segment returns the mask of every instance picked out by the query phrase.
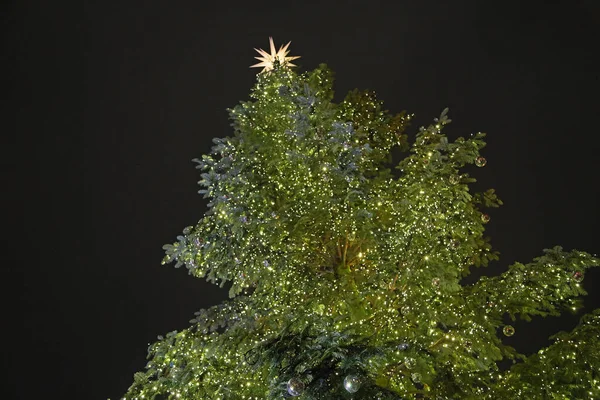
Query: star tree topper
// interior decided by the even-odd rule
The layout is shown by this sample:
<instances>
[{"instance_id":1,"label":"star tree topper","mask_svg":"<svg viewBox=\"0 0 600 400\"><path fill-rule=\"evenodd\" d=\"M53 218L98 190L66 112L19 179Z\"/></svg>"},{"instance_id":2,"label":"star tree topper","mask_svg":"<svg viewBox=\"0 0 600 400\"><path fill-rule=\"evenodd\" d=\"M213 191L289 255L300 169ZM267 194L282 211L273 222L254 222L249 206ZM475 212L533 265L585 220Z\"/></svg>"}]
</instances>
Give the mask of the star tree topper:
<instances>
[{"instance_id":1,"label":"star tree topper","mask_svg":"<svg viewBox=\"0 0 600 400\"><path fill-rule=\"evenodd\" d=\"M267 72L273 70L275 61L278 61L280 65L292 67L297 65L292 64L290 61L300 58L300 56L294 56L286 57L289 52L287 49L291 42L288 42L285 46L281 46L277 52L274 44L272 37L269 37L271 54L261 49L255 49L262 57L254 57L261 62L251 66L250 68L259 67L263 67L263 70L260 72Z\"/></svg>"}]
</instances>

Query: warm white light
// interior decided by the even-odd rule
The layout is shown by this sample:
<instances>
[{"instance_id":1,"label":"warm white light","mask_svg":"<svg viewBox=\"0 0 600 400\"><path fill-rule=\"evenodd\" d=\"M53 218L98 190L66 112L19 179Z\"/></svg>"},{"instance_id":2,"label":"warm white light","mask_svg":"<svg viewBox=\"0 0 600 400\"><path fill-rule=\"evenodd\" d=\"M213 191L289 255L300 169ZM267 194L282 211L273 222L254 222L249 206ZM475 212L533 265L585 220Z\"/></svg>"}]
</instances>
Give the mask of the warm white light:
<instances>
[{"instance_id":1,"label":"warm white light","mask_svg":"<svg viewBox=\"0 0 600 400\"><path fill-rule=\"evenodd\" d=\"M274 44L272 37L269 37L271 54L261 49L254 49L263 57L254 57L261 62L251 66L251 68L256 67L263 67L263 70L260 72L266 72L272 70L274 66L276 59L281 65L290 66L296 66L289 61L291 61L300 58L300 56L294 56L286 57L289 52L287 49L291 42L288 42L285 46L281 46L277 52Z\"/></svg>"}]
</instances>

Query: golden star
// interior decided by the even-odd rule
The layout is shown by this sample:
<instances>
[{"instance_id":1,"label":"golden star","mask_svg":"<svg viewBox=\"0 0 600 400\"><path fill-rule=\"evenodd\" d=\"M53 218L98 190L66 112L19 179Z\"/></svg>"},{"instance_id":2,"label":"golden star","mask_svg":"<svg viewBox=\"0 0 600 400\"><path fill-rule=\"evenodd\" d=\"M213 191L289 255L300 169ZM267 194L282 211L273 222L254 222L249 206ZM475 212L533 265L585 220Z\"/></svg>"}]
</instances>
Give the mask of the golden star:
<instances>
[{"instance_id":1,"label":"golden star","mask_svg":"<svg viewBox=\"0 0 600 400\"><path fill-rule=\"evenodd\" d=\"M277 60L282 66L286 66L291 67L296 65L292 64L290 61L300 58L300 56L294 56L286 57L289 52L287 49L291 42L288 42L285 46L281 46L277 52L274 44L272 37L269 37L270 43L270 48L271 54L261 49L254 49L263 57L254 57L261 62L254 65L250 66L250 68L259 67L263 67L263 70L260 72L267 72L273 70L274 64Z\"/></svg>"}]
</instances>

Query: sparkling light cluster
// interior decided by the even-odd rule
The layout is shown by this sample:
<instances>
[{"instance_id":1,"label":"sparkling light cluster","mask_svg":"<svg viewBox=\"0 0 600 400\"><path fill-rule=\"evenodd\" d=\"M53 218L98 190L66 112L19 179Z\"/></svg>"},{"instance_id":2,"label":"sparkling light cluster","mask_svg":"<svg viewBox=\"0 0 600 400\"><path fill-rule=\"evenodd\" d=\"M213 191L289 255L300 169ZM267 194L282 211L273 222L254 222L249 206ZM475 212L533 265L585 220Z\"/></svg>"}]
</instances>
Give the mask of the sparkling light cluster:
<instances>
[{"instance_id":1,"label":"sparkling light cluster","mask_svg":"<svg viewBox=\"0 0 600 400\"><path fill-rule=\"evenodd\" d=\"M176 243L165 246L165 261L188 267L190 274L222 285L231 282L229 302L198 312L191 328L171 333L150 346L147 371L138 373L126 399L176 398L191 399L278 399L291 389L302 399L338 399L342 392L356 391L356 399L447 398L510 398L545 399L552 390L565 398L598 398L598 314L585 320L572 334L565 334L552 346L503 374L496 365L499 360L524 358L502 343L503 318L553 315L578 307L577 298L585 293L579 283L587 268L598 264L598 260L583 252L552 248L528 264L515 263L504 274L469 285L460 284L472 266L484 266L498 257L483 234L489 218L482 210L502 204L493 190L472 194L467 185L475 180L463 169L472 163L482 167L487 163L479 153L485 135L480 133L450 143L441 130L449 121L445 112L428 127L420 129L410 147L404 131L411 118L407 114L390 115L371 92L352 91L340 105L333 102L332 74L324 65L309 73L298 74L276 63L269 74L259 74L250 100L230 110L234 136L216 140L212 152L196 161L201 172L200 191L209 201L209 210L195 226L187 227ZM397 148L406 154L393 174L388 155Z\"/></svg>"}]
</instances>

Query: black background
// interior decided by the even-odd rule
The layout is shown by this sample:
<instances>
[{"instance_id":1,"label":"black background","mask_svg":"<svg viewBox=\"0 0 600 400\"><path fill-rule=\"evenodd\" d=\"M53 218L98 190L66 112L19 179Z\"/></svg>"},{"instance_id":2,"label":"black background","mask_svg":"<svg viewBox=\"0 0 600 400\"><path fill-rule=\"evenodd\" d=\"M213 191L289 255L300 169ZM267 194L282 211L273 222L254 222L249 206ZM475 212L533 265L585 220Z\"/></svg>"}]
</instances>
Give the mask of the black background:
<instances>
[{"instance_id":1,"label":"black background","mask_svg":"<svg viewBox=\"0 0 600 400\"><path fill-rule=\"evenodd\" d=\"M494 187L506 205L492 212L487 231L502 260L483 272L495 275L515 261L527 262L552 245L598 253L598 119L599 67L595 61L600 33L600 8L593 0L585 1L374 1L318 2L84 1L73 7L51 2L14 2L2 5L2 33L4 64L3 85L10 96L4 100L4 160L7 244L5 251L4 329L5 397L18 399L41 398L118 399L132 382L132 373L144 367L147 344L168 331L185 328L194 312L227 298L226 291L161 264L163 243L172 242L181 229L203 217L206 202L196 194L198 175L190 160L210 151L211 139L232 134L225 109L247 99L258 69L247 68L255 62L253 47L267 48L269 35L279 44L292 40L291 55L301 55L300 69L312 69L324 61L336 72L337 100L354 87L375 90L391 112L405 110L416 115L409 136L449 106L453 122L447 131L451 138L481 131L488 132L487 167L477 170L478 188ZM546 337L560 329L572 329L579 315L515 324L517 333L507 341L528 354L548 343ZM586 311L600 307L599 271L591 271L586 278Z\"/></svg>"}]
</instances>

